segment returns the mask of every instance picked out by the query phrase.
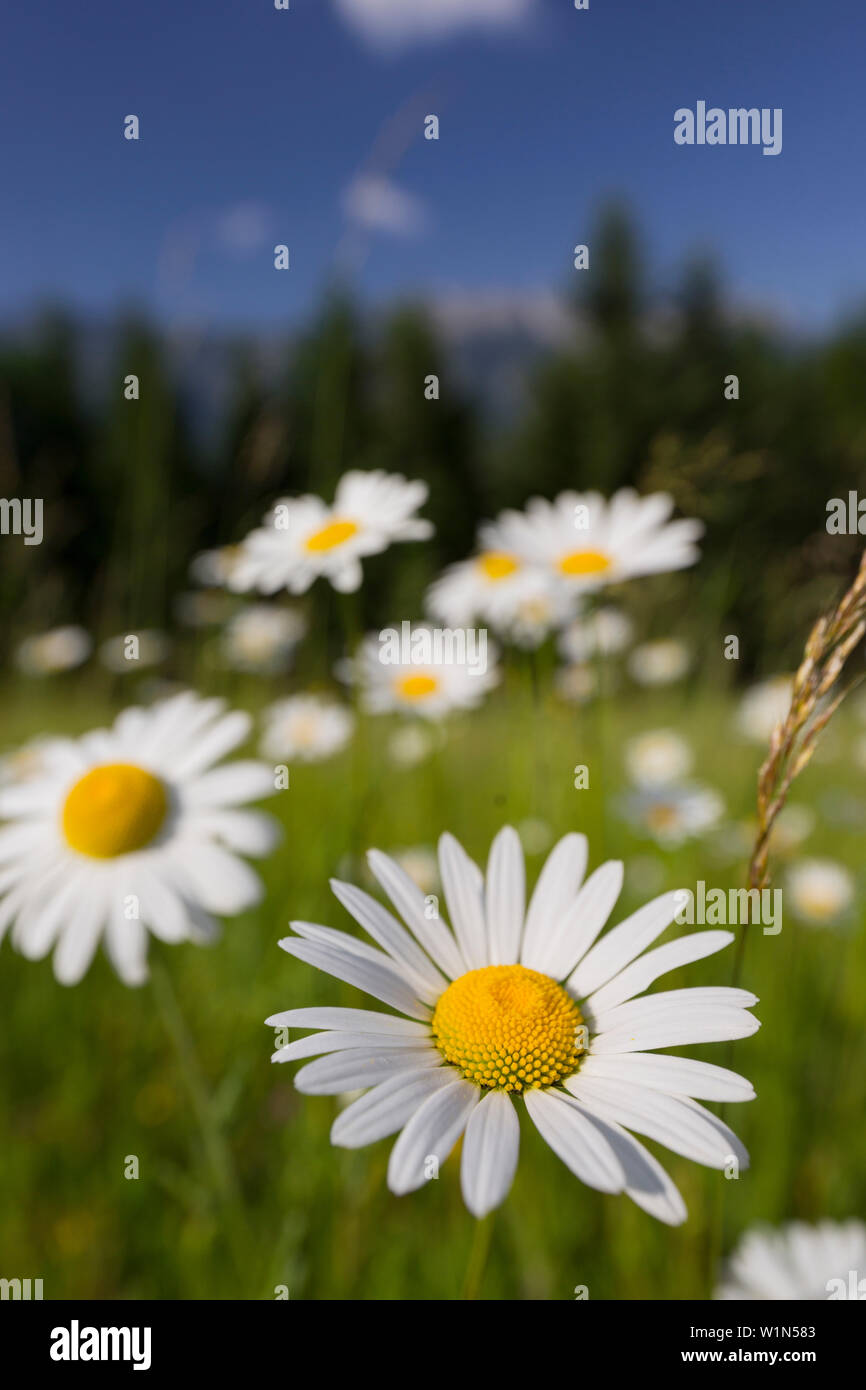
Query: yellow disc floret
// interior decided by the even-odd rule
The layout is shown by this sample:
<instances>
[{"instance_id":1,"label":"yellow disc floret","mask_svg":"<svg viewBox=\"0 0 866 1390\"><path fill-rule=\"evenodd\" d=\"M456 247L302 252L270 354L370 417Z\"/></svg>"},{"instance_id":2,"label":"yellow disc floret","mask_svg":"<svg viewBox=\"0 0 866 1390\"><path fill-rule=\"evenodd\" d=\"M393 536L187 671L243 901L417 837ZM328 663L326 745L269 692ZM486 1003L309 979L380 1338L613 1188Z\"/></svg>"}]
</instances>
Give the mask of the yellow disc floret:
<instances>
[{"instance_id":1,"label":"yellow disc floret","mask_svg":"<svg viewBox=\"0 0 866 1390\"><path fill-rule=\"evenodd\" d=\"M62 829L68 845L81 854L100 859L112 858L142 849L155 838L163 824L168 808L168 796L163 782L153 774L133 764L118 763L94 767L76 782L67 795L62 812Z\"/></svg>"},{"instance_id":2,"label":"yellow disc floret","mask_svg":"<svg viewBox=\"0 0 866 1390\"><path fill-rule=\"evenodd\" d=\"M325 552L330 551L344 544L358 533L359 528L356 522L349 520L337 520L332 521L308 536L306 540L306 549L311 552Z\"/></svg>"},{"instance_id":3,"label":"yellow disc floret","mask_svg":"<svg viewBox=\"0 0 866 1390\"><path fill-rule=\"evenodd\" d=\"M440 998L432 1020L434 1041L445 1057L468 1081L485 1088L515 1091L550 1086L574 1073L582 1050L582 1017L574 1000L551 977L519 965L494 965L469 972L452 982Z\"/></svg>"},{"instance_id":4,"label":"yellow disc floret","mask_svg":"<svg viewBox=\"0 0 866 1390\"><path fill-rule=\"evenodd\" d=\"M562 573L569 576L584 576L605 573L611 566L610 558L602 552L588 549L573 552L562 557L559 561L559 568Z\"/></svg>"},{"instance_id":5,"label":"yellow disc floret","mask_svg":"<svg viewBox=\"0 0 866 1390\"><path fill-rule=\"evenodd\" d=\"M433 676L426 674L418 674L409 676L400 677L396 683L396 688L399 695L405 699L412 701L421 700L435 693L439 687L439 681Z\"/></svg>"},{"instance_id":6,"label":"yellow disc floret","mask_svg":"<svg viewBox=\"0 0 866 1390\"><path fill-rule=\"evenodd\" d=\"M487 580L495 582L509 577L520 568L518 561L510 555L504 552L491 552L484 553L478 557L478 564L484 576Z\"/></svg>"}]
</instances>

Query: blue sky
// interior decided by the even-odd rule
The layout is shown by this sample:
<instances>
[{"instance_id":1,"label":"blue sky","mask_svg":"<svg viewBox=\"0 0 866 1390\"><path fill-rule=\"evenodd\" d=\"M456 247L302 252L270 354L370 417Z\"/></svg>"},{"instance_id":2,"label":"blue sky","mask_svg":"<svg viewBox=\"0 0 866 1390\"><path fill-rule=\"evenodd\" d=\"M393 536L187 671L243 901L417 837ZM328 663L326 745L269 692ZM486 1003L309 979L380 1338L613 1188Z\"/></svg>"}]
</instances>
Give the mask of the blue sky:
<instances>
[{"instance_id":1,"label":"blue sky","mask_svg":"<svg viewBox=\"0 0 866 1390\"><path fill-rule=\"evenodd\" d=\"M333 272L336 256L349 254L361 292L373 302L409 291L443 294L536 294L572 284L571 247L589 236L593 211L607 194L623 195L640 218L649 259L663 284L672 280L682 254L697 248L716 252L736 300L769 308L803 328L823 328L866 296L866 102L863 95L864 9L859 0L591 0L588 12L576 12L570 0L463 0L460 9L523 11L433 38L419 34L386 52L346 15L388 7L396 0L291 0L290 12L275 11L273 0L152 0L140 4L38 2L7 11L0 57L0 175L5 196L0 224L0 322L53 295L90 314L103 314L135 298L166 321L269 326L307 316ZM673 112L700 99L716 105L783 108L784 151L772 159L756 148L680 148L673 142ZM363 231L346 213L347 189L359 205L392 225ZM428 13L455 0L402 0L403 13ZM440 142L422 139L422 117L429 111L441 116ZM123 140L123 117L133 112L142 120L138 143ZM273 245L290 246L292 270L273 270Z\"/></svg>"}]
</instances>

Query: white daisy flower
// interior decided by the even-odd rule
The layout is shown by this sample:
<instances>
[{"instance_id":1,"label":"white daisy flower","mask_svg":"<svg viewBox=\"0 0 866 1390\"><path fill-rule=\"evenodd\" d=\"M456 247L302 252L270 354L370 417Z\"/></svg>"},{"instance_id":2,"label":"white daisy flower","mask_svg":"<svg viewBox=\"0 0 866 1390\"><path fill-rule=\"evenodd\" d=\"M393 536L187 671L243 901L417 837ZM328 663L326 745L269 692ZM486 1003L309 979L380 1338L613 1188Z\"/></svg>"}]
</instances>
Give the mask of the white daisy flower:
<instances>
[{"instance_id":1,"label":"white daisy flower","mask_svg":"<svg viewBox=\"0 0 866 1390\"><path fill-rule=\"evenodd\" d=\"M675 848L690 839L699 837L718 824L724 812L724 801L714 789L697 784L654 786L646 785L636 788L624 796L621 803L624 817L638 833L643 833L665 848Z\"/></svg>"},{"instance_id":2,"label":"white daisy flower","mask_svg":"<svg viewBox=\"0 0 866 1390\"><path fill-rule=\"evenodd\" d=\"M378 635L370 635L363 641L355 660L350 664L351 679L359 683L363 708L372 713L404 712L416 714L436 721L454 711L476 708L499 680L495 649L488 643L486 669L473 668L469 661L429 662L406 660L388 662L382 661L383 649ZM425 624L412 624L411 635L434 631Z\"/></svg>"},{"instance_id":3,"label":"white daisy flower","mask_svg":"<svg viewBox=\"0 0 866 1390\"><path fill-rule=\"evenodd\" d=\"M106 668L116 674L125 674L156 666L166 659L169 643L165 634L156 630L145 630L135 633L119 634L103 642L99 649L99 659Z\"/></svg>"},{"instance_id":4,"label":"white daisy flower","mask_svg":"<svg viewBox=\"0 0 866 1390\"><path fill-rule=\"evenodd\" d=\"M638 784L661 786L679 781L691 771L693 760L692 750L686 740L672 730L661 729L647 732L627 741L624 751L625 766L631 779Z\"/></svg>"},{"instance_id":5,"label":"white daisy flower","mask_svg":"<svg viewBox=\"0 0 866 1390\"><path fill-rule=\"evenodd\" d=\"M288 670L295 647L306 633L306 622L302 615L294 610L263 604L253 604L239 611L229 622L222 635L222 651L225 662L234 669L262 674L276 674Z\"/></svg>"},{"instance_id":6,"label":"white daisy flower","mask_svg":"<svg viewBox=\"0 0 866 1390\"><path fill-rule=\"evenodd\" d=\"M758 683L745 692L740 701L736 719L737 726L741 733L753 741L763 744L768 743L776 727L783 722L789 711L794 681L788 676L777 676Z\"/></svg>"},{"instance_id":7,"label":"white daisy flower","mask_svg":"<svg viewBox=\"0 0 866 1390\"><path fill-rule=\"evenodd\" d=\"M598 691L598 676L594 667L578 664L570 664L557 669L554 675L554 689L561 698L571 704L584 704L594 698Z\"/></svg>"},{"instance_id":8,"label":"white daisy flower","mask_svg":"<svg viewBox=\"0 0 866 1390\"><path fill-rule=\"evenodd\" d=\"M669 520L675 504L669 494L657 493L641 498L633 489L622 489L607 500L597 493L563 492L552 502L537 497L530 500L524 512L506 511L498 520L498 530L505 550L551 571L558 581L579 592L639 576L681 569L695 563L700 558L696 543L704 531L701 523L694 520Z\"/></svg>"},{"instance_id":9,"label":"white daisy flower","mask_svg":"<svg viewBox=\"0 0 866 1390\"><path fill-rule=\"evenodd\" d=\"M331 886L338 899L377 944L318 925L292 922L296 934L279 943L288 953L366 992L396 1012L324 1007L290 1009L267 1020L272 1027L318 1030L277 1050L274 1061L317 1057L295 1075L296 1088L307 1094L337 1094L363 1086L367 1093L338 1116L330 1132L333 1144L358 1148L399 1132L389 1160L388 1185L398 1195L420 1188L462 1136L461 1180L465 1203L479 1219L502 1202L510 1189L518 1158L518 1111L523 1109L554 1151L581 1181L606 1193L627 1193L642 1209L673 1226L687 1216L681 1196L661 1166L628 1131L633 1130L720 1171L735 1156L742 1167L749 1158L733 1133L697 1100L740 1101L755 1095L748 1080L717 1066L680 1057L653 1055L657 1049L746 1037L760 1026L747 1010L757 1002L753 993L724 987L675 990L638 997L664 973L717 951L734 939L730 932L694 933L644 954L675 917L679 895L666 892L601 937L622 885L623 864L605 863L584 881L588 850L585 837L570 833L552 850L526 907L524 858L516 831L505 827L493 842L485 876L450 834L439 840L439 867L451 926L429 911L422 892L390 857L372 850L368 864L401 919L358 888L335 880Z\"/></svg>"},{"instance_id":10,"label":"white daisy flower","mask_svg":"<svg viewBox=\"0 0 866 1390\"><path fill-rule=\"evenodd\" d=\"M21 671L30 676L43 676L60 673L79 667L89 658L92 648L92 640L83 628L72 624L27 637L20 645L16 654L16 661Z\"/></svg>"},{"instance_id":11,"label":"white daisy flower","mask_svg":"<svg viewBox=\"0 0 866 1390\"><path fill-rule=\"evenodd\" d=\"M205 551L195 556L189 566L190 576L198 583L206 587L219 588L229 586L233 575L241 558L241 545L227 545L218 548Z\"/></svg>"},{"instance_id":12,"label":"white daisy flower","mask_svg":"<svg viewBox=\"0 0 866 1390\"><path fill-rule=\"evenodd\" d=\"M387 743L388 758L397 766L405 768L415 767L427 759L433 753L435 741L431 731L426 727L415 724L407 724L393 732Z\"/></svg>"},{"instance_id":13,"label":"white daisy flower","mask_svg":"<svg viewBox=\"0 0 866 1390\"><path fill-rule=\"evenodd\" d=\"M385 551L394 542L426 539L433 534L432 524L413 515L428 497L427 484L377 470L372 472L350 471L342 477L331 505L312 495L278 501L261 526L243 540L241 557L228 582L234 591L258 590L268 595L284 588L295 594L306 592L318 577L325 577L339 592L355 592L362 583L361 558Z\"/></svg>"},{"instance_id":14,"label":"white daisy flower","mask_svg":"<svg viewBox=\"0 0 866 1390\"><path fill-rule=\"evenodd\" d=\"M477 622L487 625L506 639L528 649L538 647L552 631L559 628L573 615L576 599L558 584L547 569L527 563L517 555L504 549L497 527L490 523L479 530L480 552L470 559L450 566L428 591L425 603L430 616L449 627L467 627Z\"/></svg>"},{"instance_id":15,"label":"white daisy flower","mask_svg":"<svg viewBox=\"0 0 866 1390\"><path fill-rule=\"evenodd\" d=\"M866 1225L858 1219L844 1222L823 1221L813 1226L796 1220L777 1228L758 1226L745 1233L726 1265L724 1279L713 1297L718 1300L809 1300L866 1299Z\"/></svg>"},{"instance_id":16,"label":"white daisy flower","mask_svg":"<svg viewBox=\"0 0 866 1390\"><path fill-rule=\"evenodd\" d=\"M641 644L632 651L627 660L628 672L636 682L644 686L657 686L674 683L685 676L691 664L691 654L685 644L676 639L664 639Z\"/></svg>"},{"instance_id":17,"label":"white daisy flower","mask_svg":"<svg viewBox=\"0 0 866 1390\"><path fill-rule=\"evenodd\" d=\"M0 790L0 829L0 936L11 925L13 946L30 959L41 959L54 947L54 972L59 982L72 985L85 974L101 937L114 967L125 984L138 985L145 979L148 930L163 941L204 940L216 934L214 915L231 916L253 906L261 897L260 880L238 855L265 855L274 845L276 826L271 817L237 808L274 792L273 773L263 763L244 761L218 768L214 765L247 737L251 720L244 712L225 713L224 702L185 693L150 709L130 708L119 715L111 729L49 742L40 773L23 783Z\"/></svg>"},{"instance_id":18,"label":"white daisy flower","mask_svg":"<svg viewBox=\"0 0 866 1390\"><path fill-rule=\"evenodd\" d=\"M330 758L342 750L348 743L354 730L355 720L350 710L334 702L309 695L291 697L275 702L262 713L264 728L259 750L266 757L276 762L285 759L303 762L316 762Z\"/></svg>"},{"instance_id":19,"label":"white daisy flower","mask_svg":"<svg viewBox=\"0 0 866 1390\"><path fill-rule=\"evenodd\" d=\"M854 901L855 887L853 876L842 864L826 859L808 858L791 865L787 871L785 881L785 896L797 918L806 923L816 926L832 925L844 916Z\"/></svg>"},{"instance_id":20,"label":"white daisy flower","mask_svg":"<svg viewBox=\"0 0 866 1390\"><path fill-rule=\"evenodd\" d=\"M574 622L561 633L558 642L559 651L567 662L577 664L587 663L598 656L612 656L621 653L631 642L633 635L633 623L623 612L611 606L606 606L592 613L577 617Z\"/></svg>"}]
</instances>

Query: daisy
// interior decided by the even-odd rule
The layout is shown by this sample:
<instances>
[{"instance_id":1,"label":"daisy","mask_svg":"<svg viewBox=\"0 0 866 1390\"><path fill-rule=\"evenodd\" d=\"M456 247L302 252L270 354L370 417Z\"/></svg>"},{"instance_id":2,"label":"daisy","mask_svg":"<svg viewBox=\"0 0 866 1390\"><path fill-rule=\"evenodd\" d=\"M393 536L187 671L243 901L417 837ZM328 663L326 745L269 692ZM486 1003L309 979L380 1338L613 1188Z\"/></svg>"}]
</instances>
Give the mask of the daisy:
<instances>
[{"instance_id":1,"label":"daisy","mask_svg":"<svg viewBox=\"0 0 866 1390\"><path fill-rule=\"evenodd\" d=\"M332 757L347 745L353 733L355 721L352 711L334 702L307 695L291 697L274 703L263 712L264 729L260 746L263 756L275 761L286 759L304 762L318 762Z\"/></svg>"},{"instance_id":2,"label":"daisy","mask_svg":"<svg viewBox=\"0 0 866 1390\"><path fill-rule=\"evenodd\" d=\"M788 676L777 676L758 683L745 692L739 704L736 721L739 731L753 741L764 744L769 741L775 728L784 721L789 711L794 681Z\"/></svg>"},{"instance_id":3,"label":"daisy","mask_svg":"<svg viewBox=\"0 0 866 1390\"><path fill-rule=\"evenodd\" d=\"M866 1299L866 1225L858 1219L844 1222L823 1221L815 1225L794 1221L775 1229L768 1226L755 1227L744 1235L727 1263L724 1279L714 1295L717 1300L836 1300L847 1298Z\"/></svg>"},{"instance_id":4,"label":"daisy","mask_svg":"<svg viewBox=\"0 0 866 1390\"><path fill-rule=\"evenodd\" d=\"M385 551L393 542L425 539L433 534L432 524L413 515L428 497L427 484L377 470L372 472L349 471L340 481L332 505L313 495L278 501L264 520L263 526L250 533L242 543L241 556L229 579L229 587L236 591L258 590L270 595L284 588L295 594L306 592L318 577L323 576L340 592L355 592L362 582L361 558Z\"/></svg>"},{"instance_id":5,"label":"daisy","mask_svg":"<svg viewBox=\"0 0 866 1390\"><path fill-rule=\"evenodd\" d=\"M215 765L247 737L251 720L242 712L225 713L224 702L184 693L150 709L130 708L119 715L112 728L45 744L40 773L0 793L0 879L0 935L11 925L13 945L30 959L41 959L54 947L54 972L59 982L72 985L86 973L101 937L117 974L130 986L145 980L148 931L167 943L211 938L217 930L212 913L227 916L244 911L261 899L261 882L238 854L263 855L274 845L276 825L269 816L237 808L274 792L273 773L263 763L244 761L221 767Z\"/></svg>"},{"instance_id":6,"label":"daisy","mask_svg":"<svg viewBox=\"0 0 866 1390\"><path fill-rule=\"evenodd\" d=\"M690 652L684 644L676 639L663 639L658 641L641 644L629 656L627 664L630 675L639 684L646 686L658 686L673 683L683 678L688 671L691 663Z\"/></svg>"},{"instance_id":7,"label":"daisy","mask_svg":"<svg viewBox=\"0 0 866 1390\"><path fill-rule=\"evenodd\" d=\"M396 766L403 768L411 768L417 766L431 756L434 750L435 742L431 732L426 727L413 724L408 724L394 731L387 743L387 754L390 761Z\"/></svg>"},{"instance_id":8,"label":"daisy","mask_svg":"<svg viewBox=\"0 0 866 1390\"><path fill-rule=\"evenodd\" d=\"M558 644L561 655L569 663L582 664L590 661L597 656L612 656L620 653L629 645L633 635L633 625L628 617L618 609L607 605L592 614L580 616L559 635Z\"/></svg>"},{"instance_id":9,"label":"daisy","mask_svg":"<svg viewBox=\"0 0 866 1390\"><path fill-rule=\"evenodd\" d=\"M593 699L598 692L598 673L591 665L571 664L559 668L554 675L554 687L559 697L571 704L584 704Z\"/></svg>"},{"instance_id":10,"label":"daisy","mask_svg":"<svg viewBox=\"0 0 866 1390\"><path fill-rule=\"evenodd\" d=\"M190 577L203 586L215 588L228 587L241 556L241 547L237 545L229 545L202 552L195 556L189 566Z\"/></svg>"},{"instance_id":11,"label":"daisy","mask_svg":"<svg viewBox=\"0 0 866 1390\"><path fill-rule=\"evenodd\" d=\"M506 550L547 569L562 584L575 591L585 591L638 576L681 569L695 563L700 558L696 543L704 531L701 523L694 520L669 520L674 506L673 498L661 492L641 498L633 489L622 489L607 500L597 493L563 492L552 502L537 497L530 500L524 512L507 511L499 518L498 529Z\"/></svg>"},{"instance_id":12,"label":"daisy","mask_svg":"<svg viewBox=\"0 0 866 1390\"><path fill-rule=\"evenodd\" d=\"M853 902L855 893L854 878L843 865L829 859L809 858L792 865L787 871L785 883L785 895L792 907L795 916L805 923L816 926L832 925L843 917Z\"/></svg>"},{"instance_id":13,"label":"daisy","mask_svg":"<svg viewBox=\"0 0 866 1390\"><path fill-rule=\"evenodd\" d=\"M690 839L697 838L718 824L724 812L724 803L720 795L712 789L698 784L685 784L658 786L646 785L636 788L622 799L623 815L635 830L648 836L663 848L675 848Z\"/></svg>"},{"instance_id":14,"label":"daisy","mask_svg":"<svg viewBox=\"0 0 866 1390\"><path fill-rule=\"evenodd\" d=\"M168 651L168 640L163 633L155 630L145 630L137 633L119 634L106 640L99 648L99 659L105 667L116 674L122 674L152 667L164 661ZM135 638L136 645L130 644L130 638Z\"/></svg>"},{"instance_id":15,"label":"daisy","mask_svg":"<svg viewBox=\"0 0 866 1390\"><path fill-rule=\"evenodd\" d=\"M641 785L661 786L678 781L691 771L693 757L691 749L686 741L673 730L662 729L644 733L628 741L625 746L624 755L625 766L632 780Z\"/></svg>"},{"instance_id":16,"label":"daisy","mask_svg":"<svg viewBox=\"0 0 866 1390\"><path fill-rule=\"evenodd\" d=\"M377 944L305 921L291 924L297 934L279 943L288 953L377 998L395 1012L333 1007L295 1008L267 1020L271 1027L305 1029L309 1034L276 1050L275 1062L316 1057L296 1074L295 1085L306 1094L339 1094L362 1086L367 1093L336 1117L331 1142L353 1149L399 1133L388 1166L388 1186L398 1195L422 1187L432 1157L441 1165L462 1135L461 1180L464 1199L473 1215L481 1218L506 1198L518 1161L519 1112L524 1110L546 1141L579 1179L604 1192L626 1193L643 1209L672 1226L685 1220L686 1208L670 1177L629 1131L663 1142L673 1151L717 1169L749 1158L733 1133L697 1100L732 1101L754 1098L750 1082L720 1067L680 1057L653 1055L656 1049L749 1036L760 1026L748 1010L757 1000L748 991L722 987L665 991L639 998L652 982L670 970L718 951L734 939L728 931L697 932L644 954L674 919L679 894L665 893L601 936L623 884L623 864L607 862L584 880L588 849L585 836L570 833L553 848L526 907L524 860L517 833L507 826L492 844L485 876L448 833L439 840L439 866L450 923L429 912L421 891L390 857L372 850L367 861L395 912L347 882L331 882L335 896Z\"/></svg>"},{"instance_id":17,"label":"daisy","mask_svg":"<svg viewBox=\"0 0 866 1390\"><path fill-rule=\"evenodd\" d=\"M495 665L496 652L489 650L484 669L473 668L468 661L426 662L407 660L383 662L383 649L378 635L369 635L362 643L355 660L351 665L351 678L360 685L362 707L372 713L402 712L415 714L437 721L455 710L475 708L498 682L499 672ZM434 630L423 624L413 624L411 636Z\"/></svg>"},{"instance_id":18,"label":"daisy","mask_svg":"<svg viewBox=\"0 0 866 1390\"><path fill-rule=\"evenodd\" d=\"M228 622L222 636L222 648L224 660L232 669L263 674L277 674L289 668L294 650L306 631L306 622L299 612L266 604L254 604L244 608Z\"/></svg>"},{"instance_id":19,"label":"daisy","mask_svg":"<svg viewBox=\"0 0 866 1390\"><path fill-rule=\"evenodd\" d=\"M33 676L46 676L77 668L87 660L92 650L92 639L82 627L69 625L28 637L20 645L16 654L16 660L19 667L25 674Z\"/></svg>"}]
</instances>

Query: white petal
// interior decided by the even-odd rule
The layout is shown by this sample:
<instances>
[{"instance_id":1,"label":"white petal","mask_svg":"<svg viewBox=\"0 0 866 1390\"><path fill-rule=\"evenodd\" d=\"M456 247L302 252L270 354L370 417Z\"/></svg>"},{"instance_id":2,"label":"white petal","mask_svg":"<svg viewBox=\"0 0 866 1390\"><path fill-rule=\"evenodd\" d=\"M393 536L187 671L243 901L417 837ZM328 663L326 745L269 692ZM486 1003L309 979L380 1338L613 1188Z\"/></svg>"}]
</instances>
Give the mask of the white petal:
<instances>
[{"instance_id":1,"label":"white petal","mask_svg":"<svg viewBox=\"0 0 866 1390\"><path fill-rule=\"evenodd\" d=\"M622 1191L626 1180L622 1165L607 1140L589 1120L580 1106L576 1105L566 1096L556 1091L529 1090L524 1096L527 1111L545 1141L578 1178L593 1188L610 1193Z\"/></svg>"},{"instance_id":2,"label":"white petal","mask_svg":"<svg viewBox=\"0 0 866 1390\"><path fill-rule=\"evenodd\" d=\"M215 837L230 849L238 853L258 857L267 855L273 850L280 837L280 825L270 816L262 812L226 810L216 810L198 814L192 822L193 829L200 833Z\"/></svg>"},{"instance_id":3,"label":"white petal","mask_svg":"<svg viewBox=\"0 0 866 1390\"><path fill-rule=\"evenodd\" d=\"M331 1130L331 1142L340 1147L357 1148L377 1141L401 1130L410 1117L433 1093L457 1079L458 1074L451 1068L444 1068L407 1071L387 1079L350 1104L335 1120Z\"/></svg>"},{"instance_id":4,"label":"white petal","mask_svg":"<svg viewBox=\"0 0 866 1390\"><path fill-rule=\"evenodd\" d=\"M687 935L644 954L591 995L587 1002L596 1018L602 1012L630 999L644 991L660 976L683 965L716 953L734 940L733 933L722 931L706 931Z\"/></svg>"},{"instance_id":5,"label":"white petal","mask_svg":"<svg viewBox=\"0 0 866 1390\"><path fill-rule=\"evenodd\" d=\"M375 1011L327 1006L291 1009L277 1014L266 1019L267 1026L305 1029L318 1028L368 1032L388 1036L431 1037L429 1025Z\"/></svg>"},{"instance_id":6,"label":"white petal","mask_svg":"<svg viewBox=\"0 0 866 1390\"><path fill-rule=\"evenodd\" d=\"M458 943L469 969L480 969L488 964L487 934L484 907L484 880L480 870L453 836L445 832L440 838L438 847L439 869L449 915Z\"/></svg>"},{"instance_id":7,"label":"white petal","mask_svg":"<svg viewBox=\"0 0 866 1390\"><path fill-rule=\"evenodd\" d=\"M393 859L377 850L371 850L367 857L371 871L414 935L450 981L467 972L468 967L451 932L440 919L428 919L425 915L425 896L409 876Z\"/></svg>"},{"instance_id":8,"label":"white petal","mask_svg":"<svg viewBox=\"0 0 866 1390\"><path fill-rule=\"evenodd\" d=\"M648 1053L633 1052L620 1055L588 1055L581 1060L580 1076L625 1081L670 1094L723 1102L740 1102L755 1099L754 1089L747 1079L727 1069L700 1060Z\"/></svg>"},{"instance_id":9,"label":"white petal","mask_svg":"<svg viewBox=\"0 0 866 1390\"><path fill-rule=\"evenodd\" d=\"M403 968L420 975L436 1000L445 989L448 983L406 930L380 903L355 886L332 879L330 885L334 894L354 918L385 951Z\"/></svg>"},{"instance_id":10,"label":"white petal","mask_svg":"<svg viewBox=\"0 0 866 1390\"><path fill-rule=\"evenodd\" d=\"M426 1020L430 1018L430 1010L420 1001L404 978L394 969L320 943L296 938L285 938L278 943L290 954L323 971L360 989L412 1018Z\"/></svg>"},{"instance_id":11,"label":"white petal","mask_svg":"<svg viewBox=\"0 0 866 1390\"><path fill-rule=\"evenodd\" d=\"M489 964L513 964L519 960L525 909L525 867L522 847L516 831L507 825L496 836L491 847L487 869L485 898L489 953Z\"/></svg>"},{"instance_id":12,"label":"white petal","mask_svg":"<svg viewBox=\"0 0 866 1390\"><path fill-rule=\"evenodd\" d=\"M280 1063L340 1051L360 1050L369 1051L373 1049L391 1046L409 1050L418 1049L430 1051L430 1038L423 1037L386 1040L382 1034L358 1032L320 1031L290 1043L274 1052L271 1057L271 1062Z\"/></svg>"},{"instance_id":13,"label":"white petal","mask_svg":"<svg viewBox=\"0 0 866 1390\"><path fill-rule=\"evenodd\" d=\"M685 988L659 992L636 999L632 999L596 1013L587 1003L587 1009L591 1016L592 1032L599 1035L633 1024L641 1024L663 1017L672 1021L677 1015L700 1013L706 1008L727 1007L746 1010L758 1002L756 996L747 991L723 986Z\"/></svg>"},{"instance_id":14,"label":"white petal","mask_svg":"<svg viewBox=\"0 0 866 1390\"><path fill-rule=\"evenodd\" d=\"M364 1051L352 1050L326 1055L300 1069L294 1077L295 1087L304 1094L338 1094L372 1086L390 1076L412 1070L439 1067L443 1056L432 1046L426 1053L420 1049L396 1046L384 1048L372 1048Z\"/></svg>"},{"instance_id":15,"label":"white petal","mask_svg":"<svg viewBox=\"0 0 866 1390\"><path fill-rule=\"evenodd\" d=\"M546 939L553 926L572 904L585 872L588 855L588 841L583 834L571 833L563 837L551 851L541 871L528 907L521 953L521 963L530 968L540 970L544 967L534 963L544 955Z\"/></svg>"},{"instance_id":16,"label":"white petal","mask_svg":"<svg viewBox=\"0 0 866 1390\"><path fill-rule=\"evenodd\" d=\"M480 1090L461 1079L456 1079L430 1096L409 1119L391 1151L388 1168L388 1187L398 1196L420 1188L428 1177L425 1171L428 1159L435 1158L437 1175L464 1129L471 1113L480 1100Z\"/></svg>"},{"instance_id":17,"label":"white petal","mask_svg":"<svg viewBox=\"0 0 866 1390\"><path fill-rule=\"evenodd\" d=\"M587 1120L599 1130L615 1154L624 1171L626 1185L623 1190L635 1203L649 1214L668 1225L679 1225L688 1217L685 1204L675 1184L655 1158L627 1131L617 1124L602 1119L585 1108L580 1107Z\"/></svg>"},{"instance_id":18,"label":"white petal","mask_svg":"<svg viewBox=\"0 0 866 1390\"><path fill-rule=\"evenodd\" d=\"M191 890L191 894L206 911L224 915L234 915L256 905L263 897L263 888L259 878L246 862L214 843L199 842L182 851L178 845L175 864Z\"/></svg>"},{"instance_id":19,"label":"white petal","mask_svg":"<svg viewBox=\"0 0 866 1390\"><path fill-rule=\"evenodd\" d=\"M206 773L180 788L182 802L192 807L213 807L234 806L262 799L273 794L275 789L273 770L264 763L252 761L236 761Z\"/></svg>"},{"instance_id":20,"label":"white petal","mask_svg":"<svg viewBox=\"0 0 866 1390\"><path fill-rule=\"evenodd\" d=\"M624 871L622 861L608 861L593 872L582 887L571 905L558 922L552 922L543 952L539 956L543 963L534 967L560 980L567 976L591 945L603 928L621 892Z\"/></svg>"},{"instance_id":21,"label":"white petal","mask_svg":"<svg viewBox=\"0 0 866 1390\"><path fill-rule=\"evenodd\" d=\"M567 1090L595 1115L641 1133L689 1159L722 1170L729 1161L735 1145L739 1151L736 1156L744 1167L747 1163L747 1155L731 1132L710 1122L712 1118L695 1103L625 1082L590 1078L579 1073L565 1083Z\"/></svg>"},{"instance_id":22,"label":"white petal","mask_svg":"<svg viewBox=\"0 0 866 1390\"><path fill-rule=\"evenodd\" d=\"M609 980L644 950L673 920L681 905L679 891L672 891L659 897L632 914L606 935L583 959L568 982L569 989L583 999Z\"/></svg>"},{"instance_id":23,"label":"white petal","mask_svg":"<svg viewBox=\"0 0 866 1390\"><path fill-rule=\"evenodd\" d=\"M251 716L244 711L237 710L230 713L215 722L207 732L192 740L188 747L174 759L171 771L174 779L181 782L197 776L232 751L248 737L252 723Z\"/></svg>"},{"instance_id":24,"label":"white petal","mask_svg":"<svg viewBox=\"0 0 866 1390\"><path fill-rule=\"evenodd\" d=\"M107 917L106 904L101 894L94 890L81 900L71 915L55 950L53 958L53 966L55 977L60 984L69 986L78 983L91 964Z\"/></svg>"},{"instance_id":25,"label":"white petal","mask_svg":"<svg viewBox=\"0 0 866 1390\"><path fill-rule=\"evenodd\" d=\"M519 1122L515 1108L509 1096L504 1091L492 1091L486 1095L472 1112L465 1132L461 1163L461 1186L466 1206L473 1215L480 1219L502 1203L510 1189L517 1166L519 1146Z\"/></svg>"}]
</instances>

